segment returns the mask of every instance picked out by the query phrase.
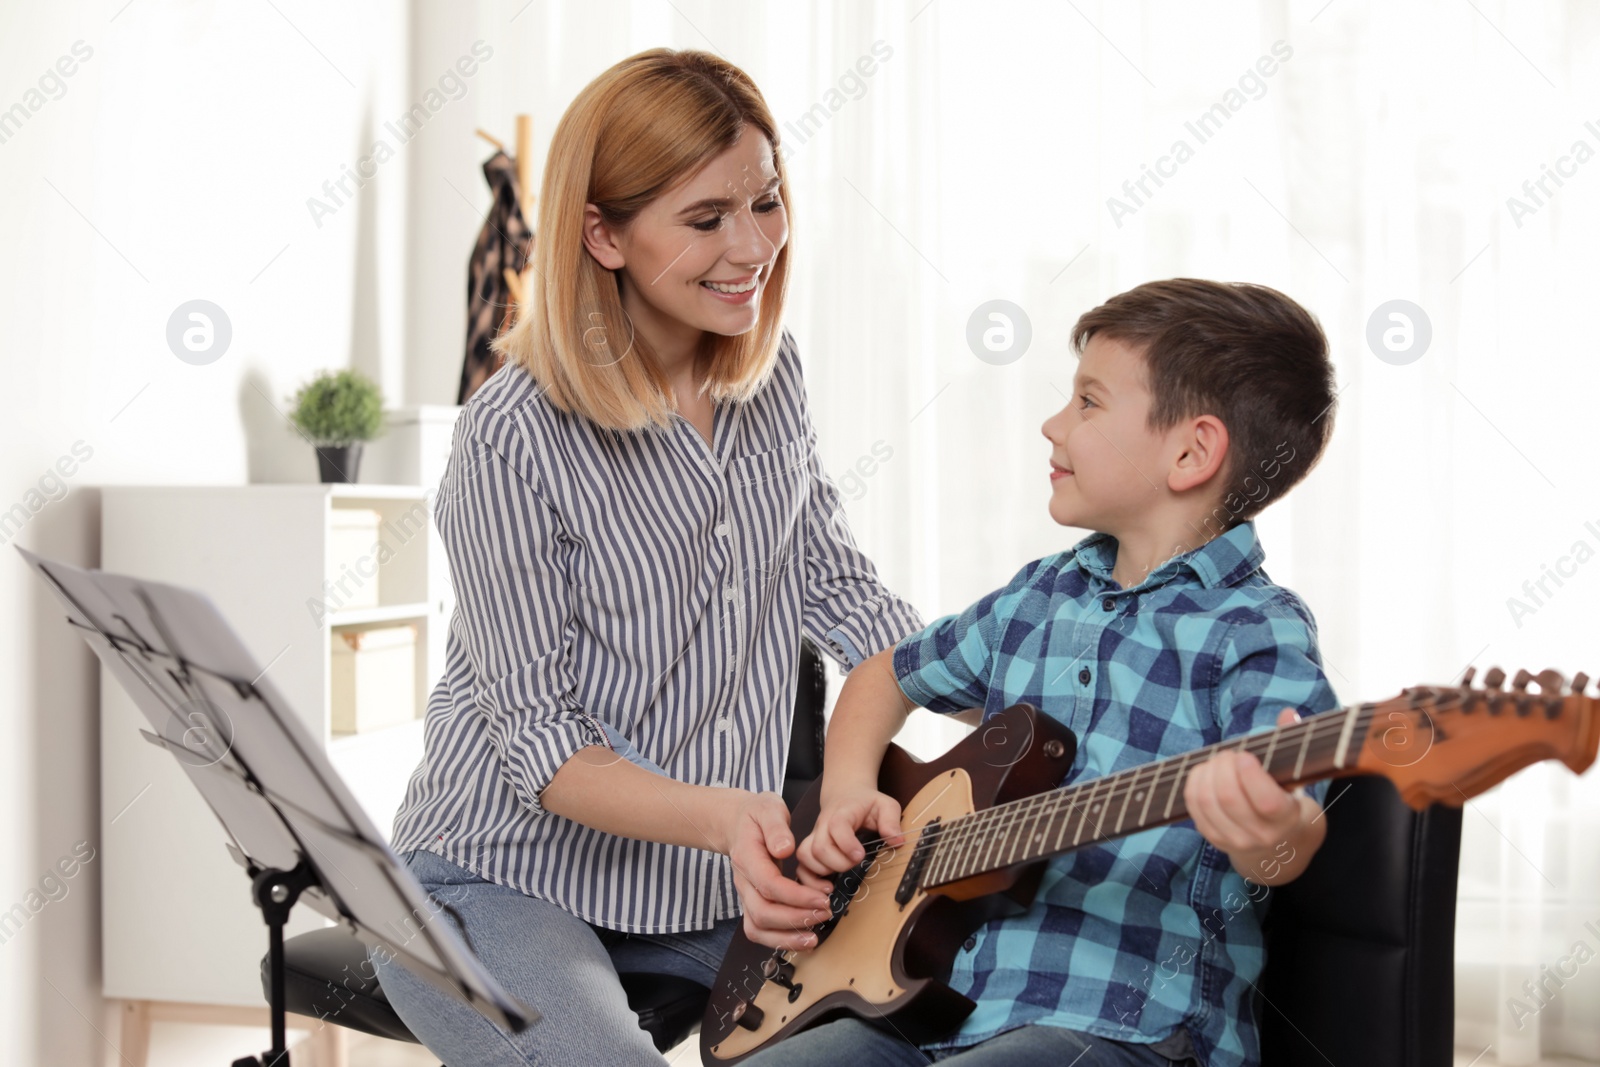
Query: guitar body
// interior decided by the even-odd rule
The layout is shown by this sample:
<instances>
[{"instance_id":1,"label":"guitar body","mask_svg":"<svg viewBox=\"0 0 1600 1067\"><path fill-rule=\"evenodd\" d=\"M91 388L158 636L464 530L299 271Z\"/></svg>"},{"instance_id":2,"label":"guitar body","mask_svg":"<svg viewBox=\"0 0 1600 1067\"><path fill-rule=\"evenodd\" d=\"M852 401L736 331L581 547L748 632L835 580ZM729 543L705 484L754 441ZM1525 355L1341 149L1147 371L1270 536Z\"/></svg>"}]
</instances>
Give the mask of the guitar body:
<instances>
[{"instance_id":1,"label":"guitar body","mask_svg":"<svg viewBox=\"0 0 1600 1067\"><path fill-rule=\"evenodd\" d=\"M705 1064L732 1064L793 1033L839 1015L851 1015L885 1026L917 1043L953 1031L973 1009L973 1002L943 984L958 949L974 930L995 916L1026 908L1036 891L1043 861L1002 869L926 891L902 884L923 828L1056 788L1072 766L1077 741L1068 729L1026 705L1016 705L997 715L936 761L924 763L891 744L880 771L879 789L901 803L904 845L871 851L853 881L841 884L842 915L819 932L820 944L809 952L778 954L735 933L713 989L702 1028L700 1053ZM810 832L818 815L820 781L798 802L790 820L798 842ZM763 973L785 960L775 981ZM792 856L782 866L793 877L796 861Z\"/></svg>"}]
</instances>

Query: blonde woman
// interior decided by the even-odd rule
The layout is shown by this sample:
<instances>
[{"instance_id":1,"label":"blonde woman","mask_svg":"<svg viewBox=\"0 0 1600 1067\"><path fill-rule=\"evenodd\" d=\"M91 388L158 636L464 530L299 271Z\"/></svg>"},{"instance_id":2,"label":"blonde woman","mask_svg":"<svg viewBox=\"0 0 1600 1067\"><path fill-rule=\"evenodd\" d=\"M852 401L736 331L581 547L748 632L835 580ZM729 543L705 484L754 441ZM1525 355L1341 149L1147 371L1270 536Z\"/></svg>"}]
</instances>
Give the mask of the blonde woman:
<instances>
[{"instance_id":1,"label":"blonde woman","mask_svg":"<svg viewBox=\"0 0 1600 1067\"><path fill-rule=\"evenodd\" d=\"M781 324L788 270L788 193L772 114L745 73L708 53L650 50L616 64L579 93L554 133L542 188L532 300L517 325L495 344L508 359L463 410L435 515L459 602L449 633L447 670L427 706L426 749L396 820L393 844L425 887L450 905L443 912L505 988L543 1013L543 1021L513 1037L374 951L381 982L394 1008L419 1039L454 1067L539 1063L659 1064L663 1061L627 1006L617 969L682 974L709 986L735 923L772 947L805 948L825 894L782 877L775 863L795 847L780 797L802 634L849 668L924 625L915 609L883 587L849 532L835 487L820 465L796 346Z\"/></svg>"}]
</instances>

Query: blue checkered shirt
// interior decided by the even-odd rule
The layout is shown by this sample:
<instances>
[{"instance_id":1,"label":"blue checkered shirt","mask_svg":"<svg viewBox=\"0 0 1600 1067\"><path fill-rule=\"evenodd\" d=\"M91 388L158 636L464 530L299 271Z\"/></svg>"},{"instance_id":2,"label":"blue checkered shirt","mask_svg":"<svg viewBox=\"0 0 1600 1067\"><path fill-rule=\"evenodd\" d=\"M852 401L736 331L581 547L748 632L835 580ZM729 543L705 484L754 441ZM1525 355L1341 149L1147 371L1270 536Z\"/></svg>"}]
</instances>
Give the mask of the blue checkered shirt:
<instances>
[{"instance_id":1,"label":"blue checkered shirt","mask_svg":"<svg viewBox=\"0 0 1600 1067\"><path fill-rule=\"evenodd\" d=\"M941 713L981 707L986 718L1023 701L1071 727L1081 742L1065 783L1086 780L1272 726L1285 706L1309 715L1339 706L1322 668L1313 615L1298 596L1268 579L1253 521L1165 562L1133 588L1124 589L1111 578L1117 542L1108 534L1092 534L1070 550L1026 564L1005 587L897 642L892 661L902 691L915 703ZM1187 820L1057 857L1049 863L1033 906L1022 916L991 921L957 957L950 984L978 1004L961 1029L938 1047L966 1047L1026 1024L1054 1025L1133 1043L1182 1042L1181 1027L1200 1061L1214 1067L1233 1067L1260 1062L1251 993L1264 961L1261 921L1270 889L1247 882ZM1326 782L1308 790L1321 802Z\"/></svg>"}]
</instances>

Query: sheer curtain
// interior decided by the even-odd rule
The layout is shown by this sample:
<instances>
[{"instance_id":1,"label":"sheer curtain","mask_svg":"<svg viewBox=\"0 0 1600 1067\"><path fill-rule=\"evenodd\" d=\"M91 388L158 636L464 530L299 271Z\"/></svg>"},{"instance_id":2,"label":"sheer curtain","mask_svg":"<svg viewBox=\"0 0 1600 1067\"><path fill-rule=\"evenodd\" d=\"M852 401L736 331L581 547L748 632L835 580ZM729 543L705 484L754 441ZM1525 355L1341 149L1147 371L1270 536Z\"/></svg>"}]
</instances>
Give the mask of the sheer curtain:
<instances>
[{"instance_id":1,"label":"sheer curtain","mask_svg":"<svg viewBox=\"0 0 1600 1067\"><path fill-rule=\"evenodd\" d=\"M1051 522L1041 421L1064 404L1074 368L1067 337L1078 313L1144 280L1181 275L1259 281L1282 289L1315 311L1330 336L1342 391L1333 444L1318 470L1259 521L1270 575L1304 595L1318 617L1325 658L1340 700L1383 699L1409 684L1454 682L1467 664L1600 673L1592 611L1600 599L1600 485L1592 426L1599 382L1593 322L1600 226L1600 8L1581 2L1314 0L1290 3L968 3L928 0L873 4L573 3L482 0L474 17L504 51L477 103L486 122L531 109L542 144L573 92L612 61L652 45L714 49L746 68L763 88L788 141L797 265L789 323L800 340L823 449L858 539L931 622L1006 581L1024 562L1069 546L1084 533ZM1600 1058L1600 910L1600 777L1540 766L1470 803L1465 819L1457 946L1457 1036L1468 1058L1522 1064L1557 1055ZM968 341L969 319L992 299L1021 307L1032 339L1017 359L980 359ZM1381 358L1367 337L1375 310L1398 299L1420 307L1432 336L1424 352ZM938 752L961 728L934 722L911 732L913 748Z\"/></svg>"}]
</instances>

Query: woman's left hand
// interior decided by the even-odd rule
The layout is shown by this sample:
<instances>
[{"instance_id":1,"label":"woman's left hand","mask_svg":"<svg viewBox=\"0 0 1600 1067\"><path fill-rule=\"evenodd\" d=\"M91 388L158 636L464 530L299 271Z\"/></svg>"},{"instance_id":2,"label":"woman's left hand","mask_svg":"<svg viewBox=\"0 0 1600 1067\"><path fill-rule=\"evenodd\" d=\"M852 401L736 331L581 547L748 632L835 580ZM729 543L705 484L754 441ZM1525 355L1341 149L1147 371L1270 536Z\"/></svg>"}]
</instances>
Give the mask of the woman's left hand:
<instances>
[{"instance_id":1,"label":"woman's left hand","mask_svg":"<svg viewBox=\"0 0 1600 1067\"><path fill-rule=\"evenodd\" d=\"M724 829L722 849L732 862L735 885L743 906L745 935L756 943L778 949L801 950L813 947L816 939L810 928L828 916L828 894L784 876L776 863L793 852L795 845L787 807L778 794L729 790L729 818Z\"/></svg>"}]
</instances>

